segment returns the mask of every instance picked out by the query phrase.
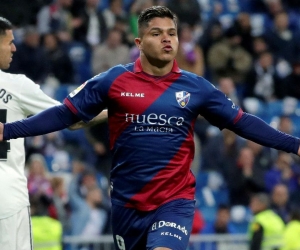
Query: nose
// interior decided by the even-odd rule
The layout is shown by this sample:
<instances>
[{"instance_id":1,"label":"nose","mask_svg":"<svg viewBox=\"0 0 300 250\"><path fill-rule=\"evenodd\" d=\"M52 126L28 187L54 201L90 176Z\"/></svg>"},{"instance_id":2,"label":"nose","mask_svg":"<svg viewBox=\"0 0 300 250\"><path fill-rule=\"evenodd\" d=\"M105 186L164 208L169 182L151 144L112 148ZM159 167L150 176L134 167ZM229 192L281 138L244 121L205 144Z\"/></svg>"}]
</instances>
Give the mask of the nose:
<instances>
[{"instance_id":1,"label":"nose","mask_svg":"<svg viewBox=\"0 0 300 250\"><path fill-rule=\"evenodd\" d=\"M169 43L170 41L170 40L169 36L165 36L162 38L162 42L165 43Z\"/></svg>"},{"instance_id":2,"label":"nose","mask_svg":"<svg viewBox=\"0 0 300 250\"><path fill-rule=\"evenodd\" d=\"M167 33L163 33L162 40L163 43L170 42L170 35Z\"/></svg>"},{"instance_id":3,"label":"nose","mask_svg":"<svg viewBox=\"0 0 300 250\"><path fill-rule=\"evenodd\" d=\"M15 44L12 44L11 46L11 50L12 52L16 52L16 48Z\"/></svg>"}]
</instances>

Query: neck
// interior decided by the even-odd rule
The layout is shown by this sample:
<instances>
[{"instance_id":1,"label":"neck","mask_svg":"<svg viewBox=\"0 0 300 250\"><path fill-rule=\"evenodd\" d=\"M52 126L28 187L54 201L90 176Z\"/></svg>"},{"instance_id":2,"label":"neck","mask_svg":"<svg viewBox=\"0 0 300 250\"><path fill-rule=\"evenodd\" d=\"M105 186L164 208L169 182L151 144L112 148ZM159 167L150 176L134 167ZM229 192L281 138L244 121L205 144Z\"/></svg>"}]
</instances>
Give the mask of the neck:
<instances>
[{"instance_id":1,"label":"neck","mask_svg":"<svg viewBox=\"0 0 300 250\"><path fill-rule=\"evenodd\" d=\"M141 64L144 72L151 75L158 76L162 76L166 75L172 71L174 60L167 62L162 62L158 60L152 59L154 60L149 60L145 55L141 55L140 60L141 58Z\"/></svg>"}]
</instances>

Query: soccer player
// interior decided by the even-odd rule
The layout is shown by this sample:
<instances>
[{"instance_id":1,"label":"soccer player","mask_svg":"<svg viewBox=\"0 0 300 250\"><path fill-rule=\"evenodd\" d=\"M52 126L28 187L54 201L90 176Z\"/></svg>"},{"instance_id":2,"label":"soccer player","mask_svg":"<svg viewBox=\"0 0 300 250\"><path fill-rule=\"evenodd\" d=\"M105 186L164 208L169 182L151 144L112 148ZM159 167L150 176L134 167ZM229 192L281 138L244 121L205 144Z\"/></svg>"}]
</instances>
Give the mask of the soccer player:
<instances>
[{"instance_id":1,"label":"soccer player","mask_svg":"<svg viewBox=\"0 0 300 250\"><path fill-rule=\"evenodd\" d=\"M27 183L27 179L24 173L25 160L24 139L20 138L15 140L0 142L0 250L28 250L32 248L29 202ZM60 104L60 102L54 100L45 94L40 87L24 75L4 73L2 70L8 69L12 60L13 54L16 50L12 28L12 24L7 19L0 17L0 122L12 122L40 112L46 109ZM82 128L82 122L74 124L73 129ZM98 115L99 121L106 118L105 113Z\"/></svg>"},{"instance_id":2,"label":"soccer player","mask_svg":"<svg viewBox=\"0 0 300 250\"><path fill-rule=\"evenodd\" d=\"M195 121L200 113L212 124L221 129L227 128L244 137L266 146L299 154L299 139L275 130L260 119L244 112L220 91L204 78L178 68L175 58L178 49L177 18L168 8L161 6L154 6L143 10L138 19L139 37L134 40L140 51L140 56L136 62L126 65L118 65L90 79L79 88L69 94L62 105L51 108L37 115L18 122L0 125L0 141L2 134L4 140L47 133L65 128L80 120L88 122L107 106L111 148L113 155L111 175L112 228L116 248L120 250L130 249L139 250L143 249L162 250L176 249L183 250L187 248L192 225L195 206L195 178L190 169L194 154L193 130Z\"/></svg>"}]
</instances>

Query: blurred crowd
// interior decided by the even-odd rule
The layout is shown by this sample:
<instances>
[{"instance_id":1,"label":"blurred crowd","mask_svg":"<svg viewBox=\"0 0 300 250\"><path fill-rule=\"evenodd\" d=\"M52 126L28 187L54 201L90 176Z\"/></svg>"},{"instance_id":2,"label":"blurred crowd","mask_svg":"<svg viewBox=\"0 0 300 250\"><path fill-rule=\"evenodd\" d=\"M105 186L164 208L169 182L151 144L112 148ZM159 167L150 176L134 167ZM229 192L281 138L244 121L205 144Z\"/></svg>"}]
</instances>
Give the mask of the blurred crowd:
<instances>
[{"instance_id":1,"label":"blurred crowd","mask_svg":"<svg viewBox=\"0 0 300 250\"><path fill-rule=\"evenodd\" d=\"M179 16L179 36L180 46L177 58L180 68L193 72L207 79L247 112L258 115L280 131L299 136L299 127L300 71L300 1L293 0L111 0L12 0L0 2L0 15L10 19L15 26L14 33L17 49L9 72L24 74L40 85L47 94L62 101L61 90L68 92L89 78L117 64L134 62L140 53L133 43L137 33L137 17L142 10L153 5L166 5ZM293 208L300 207L300 160L290 154L273 150L243 139L228 130L219 131L199 116L195 126L196 153L192 169L197 179L197 209L193 233L223 233L246 232L251 218L250 200L253 194L264 192L271 198L271 208L288 224ZM39 212L62 222L64 235L96 236L110 233L109 218L109 174L111 159L106 122L77 132L66 130L26 139L28 185L30 196L35 205L37 200L43 205ZM222 226L215 232L216 224Z\"/></svg>"}]
</instances>

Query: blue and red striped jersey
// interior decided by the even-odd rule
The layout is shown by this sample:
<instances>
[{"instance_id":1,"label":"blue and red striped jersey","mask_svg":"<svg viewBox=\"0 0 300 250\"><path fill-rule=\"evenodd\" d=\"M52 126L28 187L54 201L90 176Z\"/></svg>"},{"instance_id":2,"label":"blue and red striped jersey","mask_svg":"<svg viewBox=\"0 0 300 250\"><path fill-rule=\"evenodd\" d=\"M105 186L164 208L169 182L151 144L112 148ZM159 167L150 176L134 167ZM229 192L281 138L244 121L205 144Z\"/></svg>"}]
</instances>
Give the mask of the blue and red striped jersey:
<instances>
[{"instance_id":1,"label":"blue and red striped jersey","mask_svg":"<svg viewBox=\"0 0 300 250\"><path fill-rule=\"evenodd\" d=\"M98 75L89 80L74 91L65 100L65 104L80 118L84 121L89 121L105 108L108 108L108 116L110 139L110 145L113 155L113 163L111 173L111 180L112 188L111 195L112 203L145 211L150 211L165 203L179 198L194 199L195 187L195 179L190 169L194 154L193 132L195 121L200 114L213 125L222 129L238 120L242 113L241 109L237 106L220 91L204 78L179 69L175 60L172 70L168 75L161 77L152 77L143 72L139 58L135 63L115 66L109 70Z\"/></svg>"}]
</instances>

